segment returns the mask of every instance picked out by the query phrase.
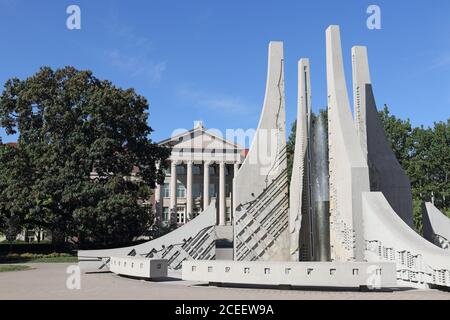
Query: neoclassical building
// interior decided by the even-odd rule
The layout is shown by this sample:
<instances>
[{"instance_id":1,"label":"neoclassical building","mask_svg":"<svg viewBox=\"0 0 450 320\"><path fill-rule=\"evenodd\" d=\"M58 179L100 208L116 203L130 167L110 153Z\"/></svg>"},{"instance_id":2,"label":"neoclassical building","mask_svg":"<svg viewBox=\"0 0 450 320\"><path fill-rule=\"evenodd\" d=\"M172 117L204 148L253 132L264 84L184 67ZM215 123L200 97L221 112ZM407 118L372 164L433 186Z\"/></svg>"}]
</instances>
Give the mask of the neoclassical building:
<instances>
[{"instance_id":1,"label":"neoclassical building","mask_svg":"<svg viewBox=\"0 0 450 320\"><path fill-rule=\"evenodd\" d=\"M165 225L175 222L179 225L183 225L194 218L211 205L215 205L217 212L217 225L222 226L232 225L233 178L244 160L247 150L243 147L226 140L219 135L205 129L199 121L192 130L174 136L160 142L160 145L171 147L172 152L164 184L158 186L154 191L153 206L158 224Z\"/></svg>"}]
</instances>

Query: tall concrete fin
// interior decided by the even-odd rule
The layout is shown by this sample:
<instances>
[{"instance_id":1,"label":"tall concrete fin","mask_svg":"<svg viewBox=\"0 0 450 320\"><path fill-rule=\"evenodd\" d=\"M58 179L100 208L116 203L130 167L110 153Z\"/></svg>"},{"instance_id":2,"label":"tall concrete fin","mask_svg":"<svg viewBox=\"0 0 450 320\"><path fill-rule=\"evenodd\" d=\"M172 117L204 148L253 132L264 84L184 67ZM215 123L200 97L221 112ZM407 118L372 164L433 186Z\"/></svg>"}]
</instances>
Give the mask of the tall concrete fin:
<instances>
[{"instance_id":1,"label":"tall concrete fin","mask_svg":"<svg viewBox=\"0 0 450 320\"><path fill-rule=\"evenodd\" d=\"M310 129L311 121L311 100L310 67L309 59L300 59L298 66L298 97L297 120L295 149L290 189L290 214L290 218L289 222L290 232L291 257L292 261L297 261L302 260L302 251L301 247L305 245L305 238L309 237L309 228L305 233L304 231L309 223L308 219L303 219L304 213L308 204L308 198L306 185L305 181L307 168L307 163L308 133Z\"/></svg>"},{"instance_id":2,"label":"tall concrete fin","mask_svg":"<svg viewBox=\"0 0 450 320\"><path fill-rule=\"evenodd\" d=\"M425 203L422 210L424 231L424 236L427 240L441 248L445 249L450 250L450 218L445 215L441 212L431 203Z\"/></svg>"},{"instance_id":3,"label":"tall concrete fin","mask_svg":"<svg viewBox=\"0 0 450 320\"><path fill-rule=\"evenodd\" d=\"M289 211L286 148L285 101L284 86L284 65L283 42L271 42L269 46L269 60L265 99L260 121L247 157L234 180L234 258L238 261L285 261L290 260L289 235Z\"/></svg>"},{"instance_id":4,"label":"tall concrete fin","mask_svg":"<svg viewBox=\"0 0 450 320\"><path fill-rule=\"evenodd\" d=\"M367 162L364 156L352 117L345 78L340 36L340 30L338 26L330 26L326 32L328 101L330 176L330 212L331 216L330 225L331 259L335 261L363 261L362 204L362 192L370 191L369 176Z\"/></svg>"},{"instance_id":5,"label":"tall concrete fin","mask_svg":"<svg viewBox=\"0 0 450 320\"><path fill-rule=\"evenodd\" d=\"M82 250L78 252L79 265L83 269L97 269L107 262L109 258L113 256L118 257L131 255L140 256L147 256L159 259L167 259L169 268L174 269L181 269L182 262L186 260L214 260L216 255L216 237L215 233L216 217L216 205L214 200L209 207L197 217L181 227L162 237L134 246L114 249L98 250Z\"/></svg>"},{"instance_id":6,"label":"tall concrete fin","mask_svg":"<svg viewBox=\"0 0 450 320\"><path fill-rule=\"evenodd\" d=\"M417 288L442 287L450 288L450 251L439 248L426 240L419 235L404 222L395 212L381 192L372 192L368 193L363 193L363 218L364 224L365 258L368 262L378 263L379 262L391 262L396 263L398 284L405 286Z\"/></svg>"},{"instance_id":7,"label":"tall concrete fin","mask_svg":"<svg viewBox=\"0 0 450 320\"><path fill-rule=\"evenodd\" d=\"M366 89L365 91L366 84L371 84L371 80L368 62L367 55L367 51L366 47L358 46L352 47L352 65L353 85L354 113L355 123L363 152L365 157L367 158L368 149L367 142L366 112Z\"/></svg>"},{"instance_id":8,"label":"tall concrete fin","mask_svg":"<svg viewBox=\"0 0 450 320\"><path fill-rule=\"evenodd\" d=\"M395 156L386 137L385 132L379 117L375 101L370 75L368 59L367 48L360 46L352 47L353 79L354 101L354 107L355 121L358 132L360 138L361 146L367 158L369 168L370 186L371 191L376 192L382 192L396 213L411 227L413 227L413 213L411 183Z\"/></svg>"}]
</instances>

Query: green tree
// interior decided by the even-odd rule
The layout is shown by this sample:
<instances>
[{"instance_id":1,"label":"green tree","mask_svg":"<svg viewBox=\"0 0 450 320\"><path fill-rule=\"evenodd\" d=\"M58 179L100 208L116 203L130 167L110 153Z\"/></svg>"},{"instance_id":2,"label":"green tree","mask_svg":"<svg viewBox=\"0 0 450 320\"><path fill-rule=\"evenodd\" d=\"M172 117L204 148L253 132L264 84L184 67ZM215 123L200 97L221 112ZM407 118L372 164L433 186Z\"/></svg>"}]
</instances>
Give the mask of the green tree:
<instances>
[{"instance_id":1,"label":"green tree","mask_svg":"<svg viewBox=\"0 0 450 320\"><path fill-rule=\"evenodd\" d=\"M31 190L30 186L31 178L31 171L26 158L17 148L7 145L0 144L0 233L6 236L8 241L13 242L24 227L28 211L31 207L28 198Z\"/></svg>"},{"instance_id":2,"label":"green tree","mask_svg":"<svg viewBox=\"0 0 450 320\"><path fill-rule=\"evenodd\" d=\"M169 157L171 151L154 143L150 138L152 130L148 125L148 104L145 98L135 93L133 89L124 90L116 87L110 82L97 79L90 71L79 71L72 67L55 70L45 67L26 80L12 79L7 81L0 99L0 124L8 134L19 133L17 150L28 161L20 164L19 170L29 171L29 185L28 194L16 204L21 212L26 212L24 222L50 230L54 241L61 242L69 236L80 244L93 243L105 245L125 243L142 234L152 221L149 208L142 205L142 197L149 198L149 190L164 179L165 160Z\"/></svg>"},{"instance_id":3,"label":"green tree","mask_svg":"<svg viewBox=\"0 0 450 320\"><path fill-rule=\"evenodd\" d=\"M396 155L411 181L414 204L414 217L416 229L421 232L423 227L422 218L422 203L434 200L436 206L445 213L450 214L450 183L449 179L450 165L450 119L445 122L434 123L434 127L430 128L418 127L412 128L409 120L405 121L401 120L390 114L388 107L385 106L384 110L379 113L388 139Z\"/></svg>"},{"instance_id":4,"label":"green tree","mask_svg":"<svg viewBox=\"0 0 450 320\"><path fill-rule=\"evenodd\" d=\"M409 119L405 121L398 118L391 114L387 105L385 105L383 110L379 112L380 119L384 128L384 130L389 141L392 149L396 157L404 168L408 167L411 156L411 148L413 143L413 139L412 134L413 133L412 126Z\"/></svg>"},{"instance_id":5,"label":"green tree","mask_svg":"<svg viewBox=\"0 0 450 320\"><path fill-rule=\"evenodd\" d=\"M450 183L449 179L450 167L450 119L445 123L443 122L435 123L433 128L415 128L413 132L413 145L410 164L407 170L413 185L413 193L415 198L425 201L429 201L434 200L436 206L445 212L450 213Z\"/></svg>"}]
</instances>

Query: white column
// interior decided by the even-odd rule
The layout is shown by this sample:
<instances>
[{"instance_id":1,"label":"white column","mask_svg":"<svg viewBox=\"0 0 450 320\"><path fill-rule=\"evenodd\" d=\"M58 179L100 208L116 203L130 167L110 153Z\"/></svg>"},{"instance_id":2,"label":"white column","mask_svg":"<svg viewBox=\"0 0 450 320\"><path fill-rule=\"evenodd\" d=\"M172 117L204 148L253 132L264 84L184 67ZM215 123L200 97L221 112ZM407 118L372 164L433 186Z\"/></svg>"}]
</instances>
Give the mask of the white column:
<instances>
[{"instance_id":1,"label":"white column","mask_svg":"<svg viewBox=\"0 0 450 320\"><path fill-rule=\"evenodd\" d=\"M235 199L235 189L236 191L235 184L235 180L237 176L237 174L240 168L240 163L235 163L234 166L233 181L232 186L232 220L231 222L233 225L234 221L234 216L236 204Z\"/></svg>"},{"instance_id":2,"label":"white column","mask_svg":"<svg viewBox=\"0 0 450 320\"><path fill-rule=\"evenodd\" d=\"M193 205L193 164L190 160L187 164L187 188L186 192L187 202L187 213L186 211L187 217L188 222L192 219Z\"/></svg>"},{"instance_id":3,"label":"white column","mask_svg":"<svg viewBox=\"0 0 450 320\"><path fill-rule=\"evenodd\" d=\"M162 214L161 195L161 185L157 184L155 191L155 221L158 226L162 224Z\"/></svg>"},{"instance_id":4,"label":"white column","mask_svg":"<svg viewBox=\"0 0 450 320\"><path fill-rule=\"evenodd\" d=\"M174 161L172 161L171 165L170 196L170 209L169 207L170 215L170 223L174 223L176 222L177 208L177 199L176 195L177 187L177 172L176 170L178 163Z\"/></svg>"},{"instance_id":5,"label":"white column","mask_svg":"<svg viewBox=\"0 0 450 320\"><path fill-rule=\"evenodd\" d=\"M203 206L203 210L205 210L209 207L210 203L210 199L209 188L210 181L209 170L210 164L209 162L205 162L204 165L204 189L203 202L204 200Z\"/></svg>"},{"instance_id":6,"label":"white column","mask_svg":"<svg viewBox=\"0 0 450 320\"><path fill-rule=\"evenodd\" d=\"M240 165L239 163L235 163L234 166L233 178L235 178L237 174L238 170L239 172Z\"/></svg>"},{"instance_id":7,"label":"white column","mask_svg":"<svg viewBox=\"0 0 450 320\"><path fill-rule=\"evenodd\" d=\"M226 193L225 186L225 163L221 161L220 165L219 186L219 225L221 226L225 226L226 224L226 198L225 191Z\"/></svg>"}]
</instances>

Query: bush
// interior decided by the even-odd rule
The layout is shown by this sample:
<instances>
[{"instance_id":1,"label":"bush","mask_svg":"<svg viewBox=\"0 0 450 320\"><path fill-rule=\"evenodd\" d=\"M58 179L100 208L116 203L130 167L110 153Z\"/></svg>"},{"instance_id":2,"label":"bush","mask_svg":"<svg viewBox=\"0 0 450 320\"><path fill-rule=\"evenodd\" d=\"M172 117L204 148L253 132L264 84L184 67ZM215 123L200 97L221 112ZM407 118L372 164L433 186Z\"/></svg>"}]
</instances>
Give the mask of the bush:
<instances>
[{"instance_id":1,"label":"bush","mask_svg":"<svg viewBox=\"0 0 450 320\"><path fill-rule=\"evenodd\" d=\"M0 263L48 263L69 262L73 262L78 261L76 257L70 254L66 253L60 253L52 252L54 253L47 254L25 253L20 254L16 253L13 253L2 256L0 256Z\"/></svg>"},{"instance_id":2,"label":"bush","mask_svg":"<svg viewBox=\"0 0 450 320\"><path fill-rule=\"evenodd\" d=\"M5 255L10 253L21 254L27 253L28 254L51 254L55 252L65 253L69 254L74 252L74 247L69 245L55 246L51 244L47 243L24 243L16 242L11 245L7 243L0 243L0 256Z\"/></svg>"}]
</instances>

